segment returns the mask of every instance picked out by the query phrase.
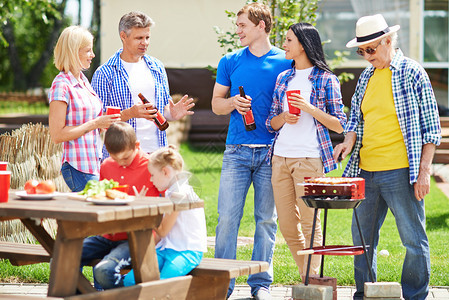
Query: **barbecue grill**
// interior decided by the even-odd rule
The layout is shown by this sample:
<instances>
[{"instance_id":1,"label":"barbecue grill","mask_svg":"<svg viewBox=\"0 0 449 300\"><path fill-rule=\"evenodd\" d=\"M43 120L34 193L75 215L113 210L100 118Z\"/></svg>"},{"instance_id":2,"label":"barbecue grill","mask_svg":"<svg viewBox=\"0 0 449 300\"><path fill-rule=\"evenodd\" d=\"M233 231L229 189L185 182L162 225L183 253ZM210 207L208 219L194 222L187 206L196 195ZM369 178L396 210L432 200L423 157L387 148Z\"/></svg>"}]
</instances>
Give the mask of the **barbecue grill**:
<instances>
[{"instance_id":1,"label":"barbecue grill","mask_svg":"<svg viewBox=\"0 0 449 300\"><path fill-rule=\"evenodd\" d=\"M367 253L368 244L366 246L359 224L356 209L365 198L365 180L362 178L323 177L322 177L317 178L306 178L305 182L300 184L304 186L304 195L302 199L308 207L314 208L314 217L310 244L310 248L305 249L298 251L298 255L309 254L306 274L305 285L308 285L311 260L311 255L314 254L322 255L321 262L320 277L323 278L324 260L324 255L357 255L364 254L369 268L371 280L374 283L374 278ZM325 243L327 220L327 209L354 209L354 214L362 243L362 246L352 246L342 245L326 246ZM313 247L313 243L317 216L319 208L324 209L323 236L323 245L319 247Z\"/></svg>"}]
</instances>

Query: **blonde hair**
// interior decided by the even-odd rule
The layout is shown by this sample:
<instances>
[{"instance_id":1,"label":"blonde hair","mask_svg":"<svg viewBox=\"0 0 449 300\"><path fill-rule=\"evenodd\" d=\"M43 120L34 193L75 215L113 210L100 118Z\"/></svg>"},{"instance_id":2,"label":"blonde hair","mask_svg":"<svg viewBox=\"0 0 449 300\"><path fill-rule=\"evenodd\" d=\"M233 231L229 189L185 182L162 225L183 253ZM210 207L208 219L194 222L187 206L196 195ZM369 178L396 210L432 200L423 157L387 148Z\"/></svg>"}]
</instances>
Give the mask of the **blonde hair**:
<instances>
[{"instance_id":1,"label":"blonde hair","mask_svg":"<svg viewBox=\"0 0 449 300\"><path fill-rule=\"evenodd\" d=\"M79 50L93 43L93 35L86 29L82 27L78 26L71 26L64 29L60 36L54 49L54 63L57 69L66 73L77 69L81 67L81 62L79 58Z\"/></svg>"},{"instance_id":2,"label":"blonde hair","mask_svg":"<svg viewBox=\"0 0 449 300\"><path fill-rule=\"evenodd\" d=\"M182 157L174 145L170 145L167 147L161 148L150 154L149 159L149 164L158 168L161 169L166 166L170 166L176 171L182 171L183 169L184 162Z\"/></svg>"}]
</instances>

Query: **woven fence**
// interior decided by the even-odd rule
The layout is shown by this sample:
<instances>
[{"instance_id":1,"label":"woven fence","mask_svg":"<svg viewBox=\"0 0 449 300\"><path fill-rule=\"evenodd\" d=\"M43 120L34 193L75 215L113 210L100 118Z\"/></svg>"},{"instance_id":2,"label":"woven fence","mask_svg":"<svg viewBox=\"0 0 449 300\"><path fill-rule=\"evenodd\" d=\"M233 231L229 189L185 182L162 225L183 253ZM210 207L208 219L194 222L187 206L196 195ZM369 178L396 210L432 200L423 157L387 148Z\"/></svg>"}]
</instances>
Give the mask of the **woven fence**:
<instances>
[{"instance_id":1,"label":"woven fence","mask_svg":"<svg viewBox=\"0 0 449 300\"><path fill-rule=\"evenodd\" d=\"M39 123L37 124L27 124L18 129L11 132L0 135L0 161L8 161L8 168L11 172L11 189L23 189L25 182L30 179L45 180L50 180L54 181L59 192L65 192L70 191L64 181L60 172L62 152L62 144L55 144L51 141L48 127ZM35 243L35 239L18 219L1 222L0 240L27 243ZM55 220L49 219L43 221L43 225L53 237L57 228Z\"/></svg>"}]
</instances>

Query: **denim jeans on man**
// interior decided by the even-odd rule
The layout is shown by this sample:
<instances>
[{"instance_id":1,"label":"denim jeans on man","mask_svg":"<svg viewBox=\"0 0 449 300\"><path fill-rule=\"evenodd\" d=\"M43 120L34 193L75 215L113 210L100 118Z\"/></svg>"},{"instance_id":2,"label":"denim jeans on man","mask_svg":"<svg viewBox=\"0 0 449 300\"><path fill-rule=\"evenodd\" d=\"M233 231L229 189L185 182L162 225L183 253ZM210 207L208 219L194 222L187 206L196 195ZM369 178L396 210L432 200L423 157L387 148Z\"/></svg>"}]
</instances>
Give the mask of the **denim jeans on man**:
<instances>
[{"instance_id":1,"label":"denim jeans on man","mask_svg":"<svg viewBox=\"0 0 449 300\"><path fill-rule=\"evenodd\" d=\"M112 241L101 236L92 236L84 239L81 261L81 267L85 266L95 259L102 259L93 269L94 283L96 289L109 289L123 286L123 275L120 274L120 270L123 268L131 265L131 261L129 249L129 245L127 240L116 241Z\"/></svg>"},{"instance_id":2,"label":"denim jeans on man","mask_svg":"<svg viewBox=\"0 0 449 300\"><path fill-rule=\"evenodd\" d=\"M219 216L216 231L215 258L236 259L236 253L238 232L248 190L252 181L254 189L254 214L256 225L252 260L265 261L271 264L267 272L250 275L247 282L250 286L253 295L261 288L268 290L273 278L272 259L277 228L277 219L271 182L272 167L265 160L269 147L252 148L240 145L226 145L223 160L218 199L218 210ZM232 293L235 283L234 278L229 285L228 296Z\"/></svg>"},{"instance_id":3,"label":"denim jeans on man","mask_svg":"<svg viewBox=\"0 0 449 300\"><path fill-rule=\"evenodd\" d=\"M99 180L99 176L97 175L90 174L81 172L73 167L67 162L64 162L61 168L61 172L64 180L72 192L78 192L83 190L86 184L89 180Z\"/></svg>"},{"instance_id":4,"label":"denim jeans on man","mask_svg":"<svg viewBox=\"0 0 449 300\"><path fill-rule=\"evenodd\" d=\"M424 200L420 201L416 200L413 187L409 182L409 168L374 172L361 171L360 176L365 179L365 192L366 198L356 210L360 223L365 243L370 245L368 252L372 264L372 268L375 278L377 269L377 248L380 230L389 208L395 218L396 223L402 243L406 248L406 254L403 266L401 279L403 298L417 300L427 298L430 273L430 260L429 245L425 229L425 215ZM357 289L353 299L363 299L364 282L370 282L369 272L364 255L354 256L355 278ZM353 216L352 231L354 245L362 245L354 216Z\"/></svg>"}]
</instances>

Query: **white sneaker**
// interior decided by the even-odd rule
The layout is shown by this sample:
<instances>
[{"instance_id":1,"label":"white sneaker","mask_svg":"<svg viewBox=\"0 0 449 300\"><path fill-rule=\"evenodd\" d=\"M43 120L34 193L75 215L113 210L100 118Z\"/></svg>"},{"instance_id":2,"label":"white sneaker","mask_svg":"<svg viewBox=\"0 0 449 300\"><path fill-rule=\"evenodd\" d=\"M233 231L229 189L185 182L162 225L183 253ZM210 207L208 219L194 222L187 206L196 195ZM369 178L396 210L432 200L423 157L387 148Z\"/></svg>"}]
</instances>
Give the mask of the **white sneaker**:
<instances>
[{"instance_id":1,"label":"white sneaker","mask_svg":"<svg viewBox=\"0 0 449 300\"><path fill-rule=\"evenodd\" d=\"M258 290L254 296L254 299L257 300L271 300L272 298L270 292L267 290L262 288Z\"/></svg>"}]
</instances>

